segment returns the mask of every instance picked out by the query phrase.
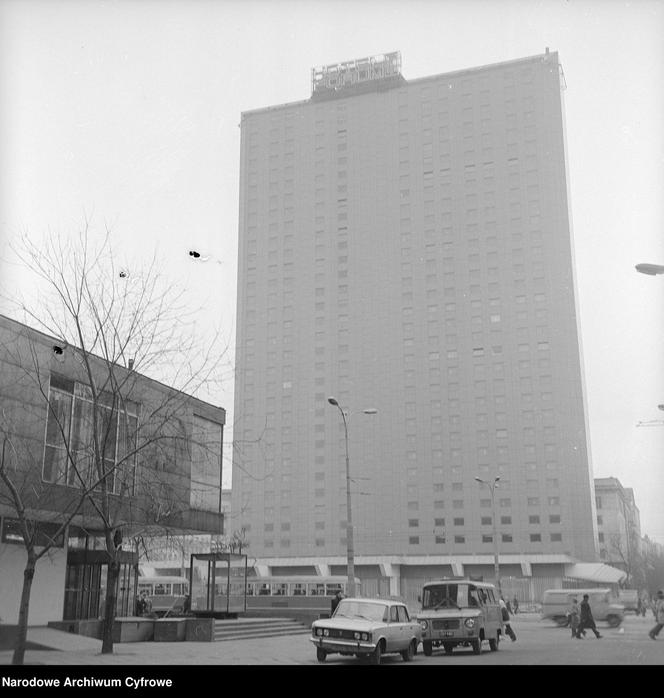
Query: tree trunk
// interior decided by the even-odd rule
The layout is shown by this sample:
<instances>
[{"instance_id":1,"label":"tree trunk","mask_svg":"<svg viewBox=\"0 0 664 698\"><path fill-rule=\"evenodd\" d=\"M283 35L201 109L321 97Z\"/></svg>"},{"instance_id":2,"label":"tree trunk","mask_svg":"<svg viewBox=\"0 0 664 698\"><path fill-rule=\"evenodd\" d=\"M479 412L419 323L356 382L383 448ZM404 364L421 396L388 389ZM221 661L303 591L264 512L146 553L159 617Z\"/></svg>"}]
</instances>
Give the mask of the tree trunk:
<instances>
[{"instance_id":1,"label":"tree trunk","mask_svg":"<svg viewBox=\"0 0 664 698\"><path fill-rule=\"evenodd\" d=\"M18 630L12 662L13 665L23 665L27 641L27 636L30 598L32 584L35 572L36 562L35 556L28 551L28 558L23 576L24 577L19 611L18 624Z\"/></svg>"},{"instance_id":2,"label":"tree trunk","mask_svg":"<svg viewBox=\"0 0 664 698\"><path fill-rule=\"evenodd\" d=\"M120 563L116 556L115 559L109 560L107 572L106 589L106 597L105 604L101 654L113 653L113 628L115 617L117 601L117 590L120 567Z\"/></svg>"}]
</instances>

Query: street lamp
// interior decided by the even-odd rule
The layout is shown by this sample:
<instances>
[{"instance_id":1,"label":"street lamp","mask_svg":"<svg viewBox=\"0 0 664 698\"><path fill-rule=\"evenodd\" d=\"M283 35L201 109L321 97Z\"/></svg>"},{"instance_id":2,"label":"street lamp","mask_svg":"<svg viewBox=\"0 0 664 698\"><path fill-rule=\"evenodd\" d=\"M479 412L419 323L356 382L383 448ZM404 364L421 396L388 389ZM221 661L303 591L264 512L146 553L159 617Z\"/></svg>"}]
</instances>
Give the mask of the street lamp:
<instances>
[{"instance_id":1,"label":"street lamp","mask_svg":"<svg viewBox=\"0 0 664 698\"><path fill-rule=\"evenodd\" d=\"M494 557L494 573L499 595L502 596L499 566L499 554L498 549L497 526L495 500L495 489L499 486L498 483L501 477L497 477L491 482L486 481L478 477L473 478L481 484L486 485L489 489L491 494L492 508L493 535Z\"/></svg>"},{"instance_id":2,"label":"street lamp","mask_svg":"<svg viewBox=\"0 0 664 698\"><path fill-rule=\"evenodd\" d=\"M635 268L638 272L650 275L655 275L664 274L664 266L648 263L640 263L635 266Z\"/></svg>"},{"instance_id":3,"label":"street lamp","mask_svg":"<svg viewBox=\"0 0 664 698\"><path fill-rule=\"evenodd\" d=\"M339 409L343 421L345 437L346 479L347 529L346 541L347 547L347 594L351 597L355 596L354 548L354 536L352 520L351 497L351 486L349 456L348 431L348 420L350 413L347 415L334 397L328 397L328 402ZM378 409L368 408L361 411L365 414L376 414Z\"/></svg>"}]
</instances>

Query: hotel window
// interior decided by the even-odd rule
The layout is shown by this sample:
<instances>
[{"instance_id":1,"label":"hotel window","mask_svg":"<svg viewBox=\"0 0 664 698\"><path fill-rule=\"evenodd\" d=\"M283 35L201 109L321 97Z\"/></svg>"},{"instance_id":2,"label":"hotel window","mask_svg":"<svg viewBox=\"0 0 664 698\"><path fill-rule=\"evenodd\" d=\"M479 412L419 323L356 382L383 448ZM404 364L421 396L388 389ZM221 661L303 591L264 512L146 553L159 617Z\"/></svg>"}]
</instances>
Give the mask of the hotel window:
<instances>
[{"instance_id":1,"label":"hotel window","mask_svg":"<svg viewBox=\"0 0 664 698\"><path fill-rule=\"evenodd\" d=\"M550 537L551 542L561 542L562 540L562 534L560 533L552 533L551 532Z\"/></svg>"},{"instance_id":2,"label":"hotel window","mask_svg":"<svg viewBox=\"0 0 664 698\"><path fill-rule=\"evenodd\" d=\"M409 539L409 544L415 544L415 545L419 544L420 541L419 536L410 536Z\"/></svg>"},{"instance_id":3,"label":"hotel window","mask_svg":"<svg viewBox=\"0 0 664 698\"><path fill-rule=\"evenodd\" d=\"M501 534L501 538L502 542L506 543L510 543L513 542L513 538L511 534L503 534L505 533Z\"/></svg>"},{"instance_id":4,"label":"hotel window","mask_svg":"<svg viewBox=\"0 0 664 698\"><path fill-rule=\"evenodd\" d=\"M541 534L530 534L530 542L541 542Z\"/></svg>"},{"instance_id":5,"label":"hotel window","mask_svg":"<svg viewBox=\"0 0 664 698\"><path fill-rule=\"evenodd\" d=\"M454 542L458 544L464 544L465 542L465 536L460 536L458 535L454 537Z\"/></svg>"},{"instance_id":6,"label":"hotel window","mask_svg":"<svg viewBox=\"0 0 664 698\"><path fill-rule=\"evenodd\" d=\"M510 516L501 516L500 521L501 525L511 525L512 523L512 517Z\"/></svg>"},{"instance_id":7,"label":"hotel window","mask_svg":"<svg viewBox=\"0 0 664 698\"><path fill-rule=\"evenodd\" d=\"M453 521L453 525L456 526L464 526L464 518L454 518Z\"/></svg>"},{"instance_id":8,"label":"hotel window","mask_svg":"<svg viewBox=\"0 0 664 698\"><path fill-rule=\"evenodd\" d=\"M492 523L492 517L481 517L481 525L491 525Z\"/></svg>"},{"instance_id":9,"label":"hotel window","mask_svg":"<svg viewBox=\"0 0 664 698\"><path fill-rule=\"evenodd\" d=\"M482 537L482 543L492 543L493 541L493 536L488 534L483 534Z\"/></svg>"}]
</instances>

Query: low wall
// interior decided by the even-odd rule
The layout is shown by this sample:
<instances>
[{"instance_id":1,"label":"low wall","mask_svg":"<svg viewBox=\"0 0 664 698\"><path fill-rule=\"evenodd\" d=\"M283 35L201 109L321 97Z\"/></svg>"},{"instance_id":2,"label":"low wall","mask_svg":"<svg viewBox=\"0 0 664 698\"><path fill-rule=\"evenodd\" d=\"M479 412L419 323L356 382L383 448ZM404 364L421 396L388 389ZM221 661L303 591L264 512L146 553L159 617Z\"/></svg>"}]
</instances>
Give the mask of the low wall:
<instances>
[{"instance_id":1,"label":"low wall","mask_svg":"<svg viewBox=\"0 0 664 698\"><path fill-rule=\"evenodd\" d=\"M100 619L84 619L82 620L74 620L52 621L48 621L48 627L70 633L77 634L101 640L102 636L103 621Z\"/></svg>"},{"instance_id":2,"label":"low wall","mask_svg":"<svg viewBox=\"0 0 664 698\"><path fill-rule=\"evenodd\" d=\"M156 621L152 619L141 617L126 617L122 618L116 618L114 622L112 636L113 642L140 642L153 640L154 634L154 626Z\"/></svg>"},{"instance_id":3,"label":"low wall","mask_svg":"<svg viewBox=\"0 0 664 698\"><path fill-rule=\"evenodd\" d=\"M187 618L175 618L173 619L167 618L165 619L159 619L154 621L154 636L153 638L155 642L171 642L184 641L186 637L186 630Z\"/></svg>"},{"instance_id":4,"label":"low wall","mask_svg":"<svg viewBox=\"0 0 664 698\"><path fill-rule=\"evenodd\" d=\"M291 618L309 627L313 622L321 617L329 617L330 613L329 609L302 608L288 607L269 607L249 609L246 612L239 614L239 618Z\"/></svg>"}]
</instances>

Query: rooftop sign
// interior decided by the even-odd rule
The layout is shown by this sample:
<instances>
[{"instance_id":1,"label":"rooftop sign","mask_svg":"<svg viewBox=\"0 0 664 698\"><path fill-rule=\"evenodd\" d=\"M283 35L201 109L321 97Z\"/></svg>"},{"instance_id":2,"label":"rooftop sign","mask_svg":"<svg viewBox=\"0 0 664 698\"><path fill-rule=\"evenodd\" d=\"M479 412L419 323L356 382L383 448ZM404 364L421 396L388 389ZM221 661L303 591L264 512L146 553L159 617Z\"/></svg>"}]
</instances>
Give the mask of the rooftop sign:
<instances>
[{"instance_id":1,"label":"rooftop sign","mask_svg":"<svg viewBox=\"0 0 664 698\"><path fill-rule=\"evenodd\" d=\"M358 84L382 79L388 77L399 76L401 69L401 60L400 51L329 65L312 69L312 95L318 93L329 91L339 91Z\"/></svg>"}]
</instances>

